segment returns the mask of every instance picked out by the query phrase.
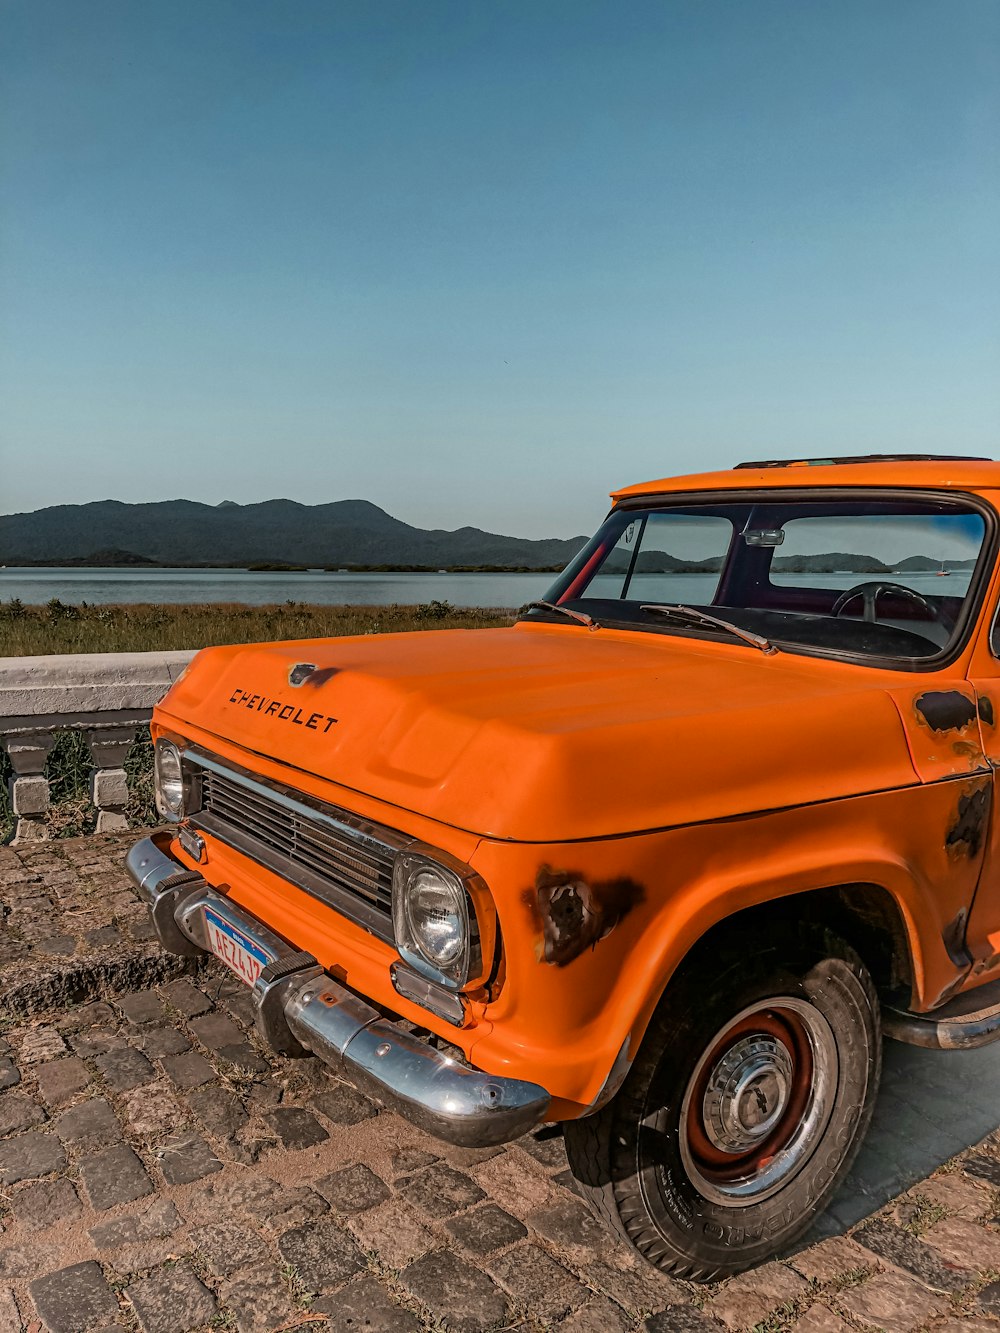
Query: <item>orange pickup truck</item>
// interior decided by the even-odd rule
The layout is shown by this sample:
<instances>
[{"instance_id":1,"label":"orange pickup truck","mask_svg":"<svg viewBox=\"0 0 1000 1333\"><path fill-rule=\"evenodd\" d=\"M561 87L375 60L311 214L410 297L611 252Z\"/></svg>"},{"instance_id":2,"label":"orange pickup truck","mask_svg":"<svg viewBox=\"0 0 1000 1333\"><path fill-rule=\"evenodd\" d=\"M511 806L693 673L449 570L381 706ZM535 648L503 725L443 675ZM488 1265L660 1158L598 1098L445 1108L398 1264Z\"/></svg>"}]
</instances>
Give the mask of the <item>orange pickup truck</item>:
<instances>
[{"instance_id":1,"label":"orange pickup truck","mask_svg":"<svg viewBox=\"0 0 1000 1333\"><path fill-rule=\"evenodd\" d=\"M879 1083L882 1034L932 1048L973 1046L1000 1037L1000 839L994 771L1000 759L999 464L985 460L899 456L751 463L728 472L657 481L616 492L607 520L547 593L509 628L263 644L204 650L154 713L157 801L170 830L136 844L127 861L165 947L183 955L212 951L251 987L258 1032L279 1053L317 1056L419 1125L454 1144L483 1145L514 1139L543 1122L563 1122L570 1164L596 1212L658 1267L698 1281L737 1271L788 1247L833 1194L867 1129Z\"/></svg>"}]
</instances>

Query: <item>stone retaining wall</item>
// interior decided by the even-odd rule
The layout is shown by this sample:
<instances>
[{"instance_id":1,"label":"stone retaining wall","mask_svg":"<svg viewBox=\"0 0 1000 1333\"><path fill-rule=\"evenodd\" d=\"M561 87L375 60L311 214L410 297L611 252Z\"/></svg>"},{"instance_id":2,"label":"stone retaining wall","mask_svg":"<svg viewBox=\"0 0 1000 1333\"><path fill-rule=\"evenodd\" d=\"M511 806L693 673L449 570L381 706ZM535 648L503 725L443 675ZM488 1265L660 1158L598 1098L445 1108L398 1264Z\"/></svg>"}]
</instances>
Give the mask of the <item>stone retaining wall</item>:
<instances>
[{"instance_id":1,"label":"stone retaining wall","mask_svg":"<svg viewBox=\"0 0 1000 1333\"><path fill-rule=\"evenodd\" d=\"M58 731L72 730L84 732L93 763L90 780L90 797L97 810L96 833L117 832L128 827L124 811L129 793L123 759L138 727L150 720L152 709L194 656L194 651L109 654L81 654L10 658L0 661L0 742L8 753L13 771L9 784L11 805L16 819L15 844L44 840L48 833L46 819L50 798L46 762Z\"/></svg>"}]
</instances>

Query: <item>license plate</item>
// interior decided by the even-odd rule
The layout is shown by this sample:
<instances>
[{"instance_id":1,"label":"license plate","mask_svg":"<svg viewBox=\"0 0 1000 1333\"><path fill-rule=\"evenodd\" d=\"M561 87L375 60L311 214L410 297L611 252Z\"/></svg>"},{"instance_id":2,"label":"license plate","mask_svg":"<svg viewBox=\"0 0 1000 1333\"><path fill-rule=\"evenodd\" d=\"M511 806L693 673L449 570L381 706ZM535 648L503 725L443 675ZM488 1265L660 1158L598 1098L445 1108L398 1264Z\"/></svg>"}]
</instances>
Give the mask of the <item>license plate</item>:
<instances>
[{"instance_id":1,"label":"license plate","mask_svg":"<svg viewBox=\"0 0 1000 1333\"><path fill-rule=\"evenodd\" d=\"M203 911L210 946L214 955L249 986L253 985L265 967L273 961L272 957L240 931L217 915L206 906Z\"/></svg>"}]
</instances>

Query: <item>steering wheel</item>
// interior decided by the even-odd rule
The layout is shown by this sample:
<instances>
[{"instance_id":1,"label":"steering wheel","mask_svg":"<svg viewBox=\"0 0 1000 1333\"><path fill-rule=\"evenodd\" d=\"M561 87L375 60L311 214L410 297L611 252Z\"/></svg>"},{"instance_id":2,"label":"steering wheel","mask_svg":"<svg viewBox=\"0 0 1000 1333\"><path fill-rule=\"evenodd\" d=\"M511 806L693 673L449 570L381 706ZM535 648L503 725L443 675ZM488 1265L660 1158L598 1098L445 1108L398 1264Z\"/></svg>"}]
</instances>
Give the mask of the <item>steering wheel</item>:
<instances>
[{"instance_id":1,"label":"steering wheel","mask_svg":"<svg viewBox=\"0 0 1000 1333\"><path fill-rule=\"evenodd\" d=\"M848 603L859 596L863 601L863 618L865 622L873 623L877 622L877 600L884 593L891 593L904 596L917 604L926 614L928 618L936 622L940 622L940 611L918 592L908 586L892 582L876 581L869 581L855 585L844 592L837 598L832 607L832 615L839 617Z\"/></svg>"}]
</instances>

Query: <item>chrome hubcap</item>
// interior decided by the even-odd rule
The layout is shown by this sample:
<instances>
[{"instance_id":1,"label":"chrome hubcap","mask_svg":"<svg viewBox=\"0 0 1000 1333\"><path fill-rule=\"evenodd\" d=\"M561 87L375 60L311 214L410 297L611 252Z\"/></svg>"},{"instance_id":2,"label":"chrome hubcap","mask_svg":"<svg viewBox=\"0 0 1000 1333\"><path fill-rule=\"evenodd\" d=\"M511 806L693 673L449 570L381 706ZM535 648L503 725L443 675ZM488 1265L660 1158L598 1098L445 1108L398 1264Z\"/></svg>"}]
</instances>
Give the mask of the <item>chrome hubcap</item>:
<instances>
[{"instance_id":1,"label":"chrome hubcap","mask_svg":"<svg viewBox=\"0 0 1000 1333\"><path fill-rule=\"evenodd\" d=\"M828 1022L815 1006L800 997L782 996L752 1005L735 1016L713 1038L690 1078L681 1105L679 1147L685 1170L697 1190L708 1200L731 1207L744 1207L761 1201L785 1187L816 1151L830 1121L837 1090L839 1063L836 1042Z\"/></svg>"},{"instance_id":2,"label":"chrome hubcap","mask_svg":"<svg viewBox=\"0 0 1000 1333\"><path fill-rule=\"evenodd\" d=\"M766 1138L780 1121L788 1105L793 1079L793 1058L784 1043L770 1035L754 1035L743 1038L727 1051L711 1072L703 1101L704 1125L708 1138L721 1151L733 1154L745 1154Z\"/></svg>"}]
</instances>

